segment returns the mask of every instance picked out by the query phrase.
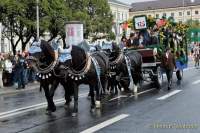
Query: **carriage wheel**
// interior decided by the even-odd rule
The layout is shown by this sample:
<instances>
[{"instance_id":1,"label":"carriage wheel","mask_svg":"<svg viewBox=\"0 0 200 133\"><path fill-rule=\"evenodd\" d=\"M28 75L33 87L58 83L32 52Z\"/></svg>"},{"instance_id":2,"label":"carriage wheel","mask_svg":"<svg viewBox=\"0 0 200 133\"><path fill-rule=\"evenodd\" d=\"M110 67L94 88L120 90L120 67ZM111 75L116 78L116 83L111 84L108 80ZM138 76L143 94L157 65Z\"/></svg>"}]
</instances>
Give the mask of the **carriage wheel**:
<instances>
[{"instance_id":1,"label":"carriage wheel","mask_svg":"<svg viewBox=\"0 0 200 133\"><path fill-rule=\"evenodd\" d=\"M163 76L161 70L161 69L162 68L158 67L157 66L156 75L154 79L154 82L157 89L161 89L163 81Z\"/></svg>"}]
</instances>

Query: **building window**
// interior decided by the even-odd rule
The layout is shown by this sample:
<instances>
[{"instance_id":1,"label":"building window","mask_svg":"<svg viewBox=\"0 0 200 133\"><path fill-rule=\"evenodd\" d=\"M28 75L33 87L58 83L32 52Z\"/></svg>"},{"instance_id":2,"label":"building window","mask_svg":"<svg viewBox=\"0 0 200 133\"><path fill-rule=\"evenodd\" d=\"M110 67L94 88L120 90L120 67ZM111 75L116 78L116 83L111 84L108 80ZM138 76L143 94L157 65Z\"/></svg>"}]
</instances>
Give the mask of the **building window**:
<instances>
[{"instance_id":1,"label":"building window","mask_svg":"<svg viewBox=\"0 0 200 133\"><path fill-rule=\"evenodd\" d=\"M152 15L148 15L149 19L151 16Z\"/></svg>"},{"instance_id":2,"label":"building window","mask_svg":"<svg viewBox=\"0 0 200 133\"><path fill-rule=\"evenodd\" d=\"M125 20L127 20L127 12L125 15Z\"/></svg>"},{"instance_id":3,"label":"building window","mask_svg":"<svg viewBox=\"0 0 200 133\"><path fill-rule=\"evenodd\" d=\"M120 13L118 13L117 20L120 20Z\"/></svg>"},{"instance_id":4,"label":"building window","mask_svg":"<svg viewBox=\"0 0 200 133\"><path fill-rule=\"evenodd\" d=\"M199 13L199 11L197 9L195 12L195 15L198 15Z\"/></svg>"},{"instance_id":5,"label":"building window","mask_svg":"<svg viewBox=\"0 0 200 133\"><path fill-rule=\"evenodd\" d=\"M171 13L171 17L174 17L174 13Z\"/></svg>"},{"instance_id":6,"label":"building window","mask_svg":"<svg viewBox=\"0 0 200 133\"><path fill-rule=\"evenodd\" d=\"M190 11L187 11L187 15L191 15Z\"/></svg>"},{"instance_id":7,"label":"building window","mask_svg":"<svg viewBox=\"0 0 200 133\"><path fill-rule=\"evenodd\" d=\"M182 21L179 20L179 23L182 24Z\"/></svg>"},{"instance_id":8,"label":"building window","mask_svg":"<svg viewBox=\"0 0 200 133\"><path fill-rule=\"evenodd\" d=\"M163 17L166 17L167 16L166 13L163 13Z\"/></svg>"},{"instance_id":9,"label":"building window","mask_svg":"<svg viewBox=\"0 0 200 133\"><path fill-rule=\"evenodd\" d=\"M113 12L113 16L115 20L116 18L116 12Z\"/></svg>"},{"instance_id":10,"label":"building window","mask_svg":"<svg viewBox=\"0 0 200 133\"><path fill-rule=\"evenodd\" d=\"M179 16L182 16L182 12L179 12Z\"/></svg>"},{"instance_id":11,"label":"building window","mask_svg":"<svg viewBox=\"0 0 200 133\"><path fill-rule=\"evenodd\" d=\"M159 14L156 14L156 18L159 18Z\"/></svg>"},{"instance_id":12,"label":"building window","mask_svg":"<svg viewBox=\"0 0 200 133\"><path fill-rule=\"evenodd\" d=\"M122 13L122 19L120 20L124 20L124 13Z\"/></svg>"}]
</instances>

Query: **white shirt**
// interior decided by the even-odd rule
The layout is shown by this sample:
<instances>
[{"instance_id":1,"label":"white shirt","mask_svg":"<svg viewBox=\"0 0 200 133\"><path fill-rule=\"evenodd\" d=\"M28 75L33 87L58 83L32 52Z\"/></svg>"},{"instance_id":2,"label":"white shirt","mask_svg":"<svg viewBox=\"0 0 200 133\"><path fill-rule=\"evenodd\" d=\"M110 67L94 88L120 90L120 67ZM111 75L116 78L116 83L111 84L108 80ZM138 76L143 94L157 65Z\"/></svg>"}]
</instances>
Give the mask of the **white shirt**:
<instances>
[{"instance_id":1,"label":"white shirt","mask_svg":"<svg viewBox=\"0 0 200 133\"><path fill-rule=\"evenodd\" d=\"M169 55L168 51L167 53L166 51L166 57L168 60Z\"/></svg>"},{"instance_id":2,"label":"white shirt","mask_svg":"<svg viewBox=\"0 0 200 133\"><path fill-rule=\"evenodd\" d=\"M10 73L12 73L12 64L10 60L5 60L5 70L9 72Z\"/></svg>"},{"instance_id":3,"label":"white shirt","mask_svg":"<svg viewBox=\"0 0 200 133\"><path fill-rule=\"evenodd\" d=\"M64 62L68 60L72 59L71 53L72 49L72 48L71 44L69 48L66 48L64 49L60 46L58 47L58 51L59 55L58 59L60 62Z\"/></svg>"},{"instance_id":4,"label":"white shirt","mask_svg":"<svg viewBox=\"0 0 200 133\"><path fill-rule=\"evenodd\" d=\"M200 46L195 46L194 49L194 53L195 55L199 55L200 50L199 47Z\"/></svg>"}]
</instances>

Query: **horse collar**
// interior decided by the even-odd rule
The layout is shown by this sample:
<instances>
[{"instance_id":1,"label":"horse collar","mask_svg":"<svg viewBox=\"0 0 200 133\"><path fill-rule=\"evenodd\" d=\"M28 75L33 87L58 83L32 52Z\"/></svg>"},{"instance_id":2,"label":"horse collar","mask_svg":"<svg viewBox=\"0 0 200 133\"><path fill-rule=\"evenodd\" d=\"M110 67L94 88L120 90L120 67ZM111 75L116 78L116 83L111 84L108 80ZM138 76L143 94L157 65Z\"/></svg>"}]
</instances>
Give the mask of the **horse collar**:
<instances>
[{"instance_id":1,"label":"horse collar","mask_svg":"<svg viewBox=\"0 0 200 133\"><path fill-rule=\"evenodd\" d=\"M77 81L82 79L86 77L85 76L88 72L91 66L92 58L90 54L88 54L90 53L86 54L86 63L84 67L81 71L77 71L71 68L67 69L67 70L68 75L66 76L69 76L72 80L76 80Z\"/></svg>"},{"instance_id":2,"label":"horse collar","mask_svg":"<svg viewBox=\"0 0 200 133\"><path fill-rule=\"evenodd\" d=\"M49 78L53 75L50 73L45 73L47 74L41 73L37 73L36 76L38 76L40 80L50 79Z\"/></svg>"}]
</instances>

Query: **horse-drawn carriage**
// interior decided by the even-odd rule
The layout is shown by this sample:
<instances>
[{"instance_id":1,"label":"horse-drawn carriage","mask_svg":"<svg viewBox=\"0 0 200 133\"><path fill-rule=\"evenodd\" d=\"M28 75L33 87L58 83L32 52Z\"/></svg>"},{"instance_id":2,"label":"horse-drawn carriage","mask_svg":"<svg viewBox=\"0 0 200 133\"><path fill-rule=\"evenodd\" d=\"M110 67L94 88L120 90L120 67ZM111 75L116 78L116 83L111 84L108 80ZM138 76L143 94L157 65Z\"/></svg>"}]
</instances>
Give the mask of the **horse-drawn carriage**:
<instances>
[{"instance_id":1,"label":"horse-drawn carriage","mask_svg":"<svg viewBox=\"0 0 200 133\"><path fill-rule=\"evenodd\" d=\"M66 105L68 108L71 101L71 96L74 95L74 105L73 112L75 117L78 111L78 86L83 83L89 85L91 100L91 110L95 109L95 100L100 102L101 98L101 94L105 92L107 88L108 80L109 75L113 73L116 80L121 83L122 87L126 90L131 89L137 93L137 85L143 81L150 81L154 84L157 89L160 89L162 84L162 73L160 67L161 64L160 59L160 55L159 48L153 47L146 48L140 49L128 49L124 51L117 46L113 48L113 51L108 51L112 53L107 54L101 51L93 52L90 53L86 52L89 48L88 47L86 51L82 46L73 46L71 53L72 58L71 61L71 65L65 66L65 68L57 72L58 67L57 66L57 62L55 57L55 53L52 47L49 43L45 41L41 41L39 45L34 45L39 49L37 52L33 52L31 56L29 57L33 65L40 72L38 75L40 79L41 86L44 89L48 104L47 111L52 112L56 110L53 100L54 93L59 83L63 85L66 94L65 95ZM126 83L123 81L127 81ZM130 86L132 82L132 86ZM96 95L94 94L96 91ZM34 46L31 47L34 48Z\"/></svg>"},{"instance_id":2,"label":"horse-drawn carriage","mask_svg":"<svg viewBox=\"0 0 200 133\"><path fill-rule=\"evenodd\" d=\"M143 60L142 66L143 80L145 81L149 81L153 82L153 83L157 89L160 89L162 85L162 74L160 66L161 64L160 60L157 58L156 57L156 56L153 49L147 48L145 49L139 49L135 51L139 52L142 56L142 62Z\"/></svg>"},{"instance_id":3,"label":"horse-drawn carriage","mask_svg":"<svg viewBox=\"0 0 200 133\"><path fill-rule=\"evenodd\" d=\"M176 71L178 81L179 80L181 80L183 75L183 69L187 68L187 42L185 34L186 32L187 27L186 25L176 24L175 23L171 24L169 20L163 20L166 22L158 25L159 21L157 21L152 25L148 23L149 21L146 16L136 16L133 18L134 28L142 37L145 43L146 44L142 46L142 50L139 45L138 49L133 48L129 48L129 50L134 50L138 52L142 55L143 64L142 65L143 80L146 81L152 81L154 84L156 88L160 88L162 84L163 78L162 74L165 72L164 68L161 68L161 58L165 58L163 56L167 48L170 48L173 53L175 61ZM184 53L185 51L186 55Z\"/></svg>"}]
</instances>

